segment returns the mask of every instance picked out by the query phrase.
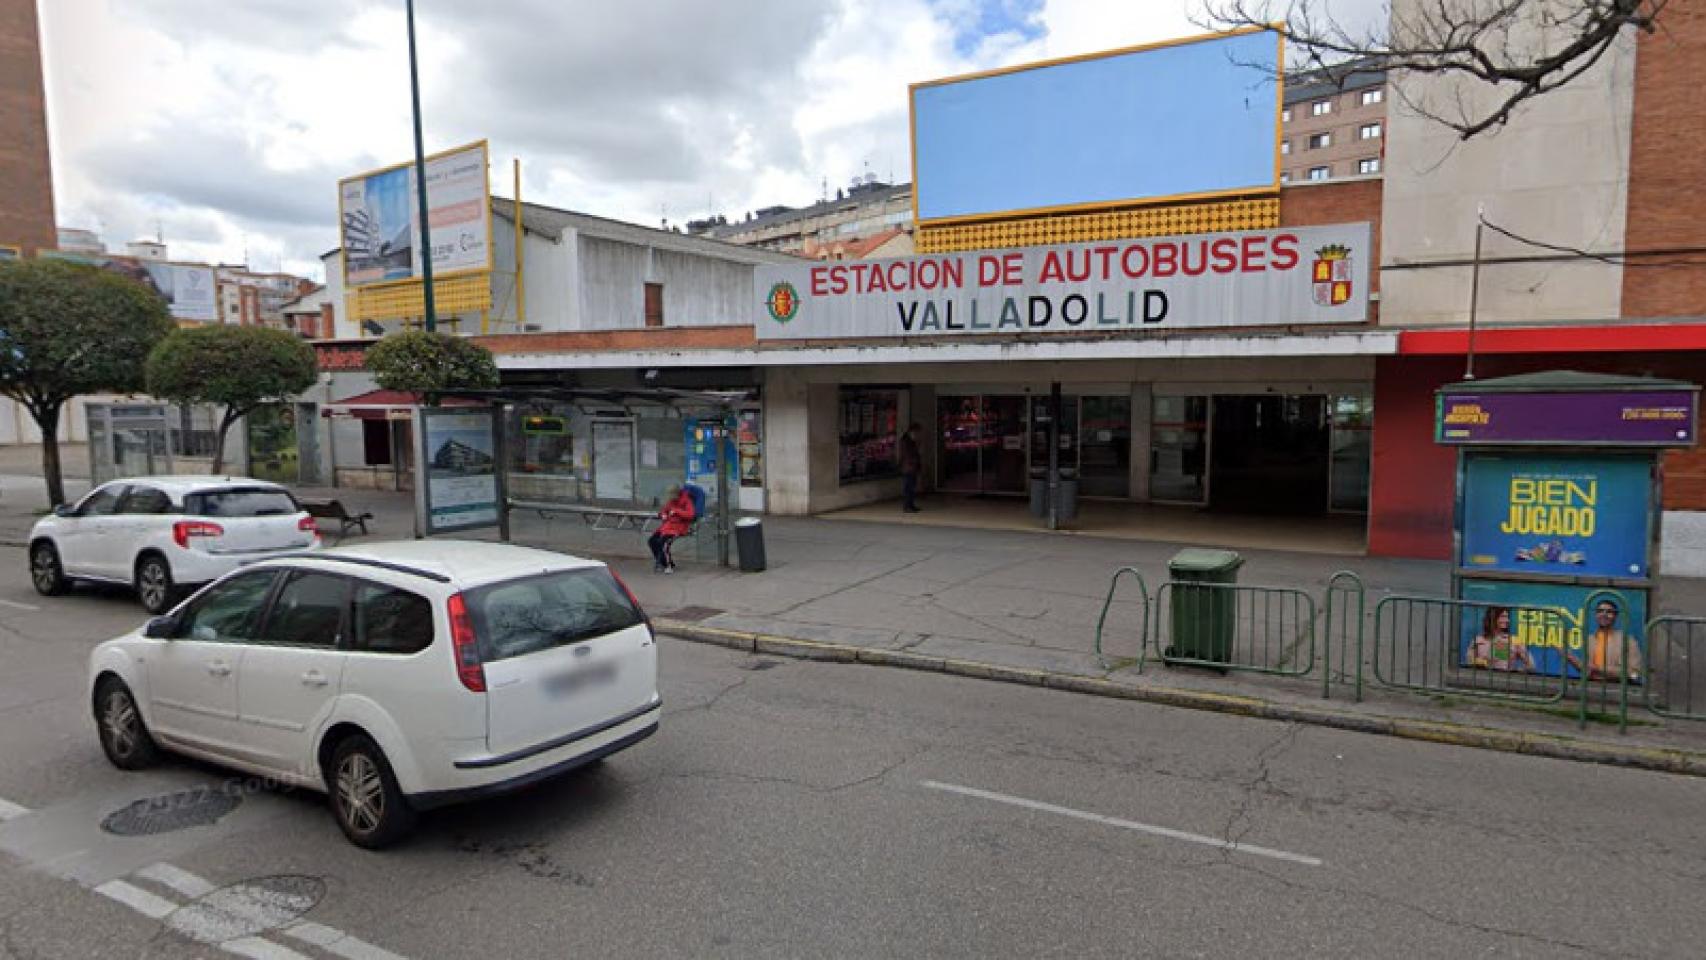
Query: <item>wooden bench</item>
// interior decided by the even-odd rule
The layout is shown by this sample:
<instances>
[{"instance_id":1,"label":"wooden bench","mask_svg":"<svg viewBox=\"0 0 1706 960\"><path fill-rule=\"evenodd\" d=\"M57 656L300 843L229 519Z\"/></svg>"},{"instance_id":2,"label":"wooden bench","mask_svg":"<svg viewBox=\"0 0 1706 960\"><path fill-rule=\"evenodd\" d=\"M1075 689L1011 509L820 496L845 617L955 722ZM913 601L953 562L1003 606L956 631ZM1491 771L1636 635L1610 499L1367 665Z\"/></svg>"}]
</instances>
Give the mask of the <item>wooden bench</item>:
<instances>
[{"instance_id":1,"label":"wooden bench","mask_svg":"<svg viewBox=\"0 0 1706 960\"><path fill-rule=\"evenodd\" d=\"M626 509L593 505L526 501L510 501L511 509L534 511L547 519L556 514L577 516L588 526L595 530L621 531L627 530L646 535L662 526L662 520L656 511ZM699 523L696 518L690 525L689 531L683 538L697 536Z\"/></svg>"},{"instance_id":2,"label":"wooden bench","mask_svg":"<svg viewBox=\"0 0 1706 960\"><path fill-rule=\"evenodd\" d=\"M350 530L358 528L364 536L368 534L367 521L375 518L371 512L351 514L339 499L321 500L302 499L299 502L309 515L317 520L333 520L338 522L339 530L337 535L340 540L349 534Z\"/></svg>"}]
</instances>

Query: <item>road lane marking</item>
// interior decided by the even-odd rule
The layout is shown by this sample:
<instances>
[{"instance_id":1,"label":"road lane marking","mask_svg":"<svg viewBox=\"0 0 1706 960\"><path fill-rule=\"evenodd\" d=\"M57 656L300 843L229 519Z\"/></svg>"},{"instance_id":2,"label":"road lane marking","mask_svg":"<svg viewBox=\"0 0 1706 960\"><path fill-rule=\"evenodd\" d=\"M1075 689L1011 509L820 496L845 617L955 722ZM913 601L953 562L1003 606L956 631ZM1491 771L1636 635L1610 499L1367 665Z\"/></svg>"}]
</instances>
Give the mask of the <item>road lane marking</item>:
<instances>
[{"instance_id":1,"label":"road lane marking","mask_svg":"<svg viewBox=\"0 0 1706 960\"><path fill-rule=\"evenodd\" d=\"M334 928L307 921L303 921L281 931L286 935L318 947L328 952L350 960L405 960L401 956L367 943Z\"/></svg>"},{"instance_id":2,"label":"road lane marking","mask_svg":"<svg viewBox=\"0 0 1706 960\"><path fill-rule=\"evenodd\" d=\"M22 817L30 813L30 809L0 798L0 822L4 822Z\"/></svg>"},{"instance_id":3,"label":"road lane marking","mask_svg":"<svg viewBox=\"0 0 1706 960\"><path fill-rule=\"evenodd\" d=\"M41 608L35 605L8 600L0 599L0 606L31 612L39 612Z\"/></svg>"},{"instance_id":4,"label":"road lane marking","mask_svg":"<svg viewBox=\"0 0 1706 960\"><path fill-rule=\"evenodd\" d=\"M179 909L177 904L141 889L123 880L112 880L93 888L95 892L123 904L152 919L161 920Z\"/></svg>"},{"instance_id":5,"label":"road lane marking","mask_svg":"<svg viewBox=\"0 0 1706 960\"><path fill-rule=\"evenodd\" d=\"M230 940L220 944L220 948L230 953L255 960L311 960L306 955L259 937L252 936Z\"/></svg>"},{"instance_id":6,"label":"road lane marking","mask_svg":"<svg viewBox=\"0 0 1706 960\"><path fill-rule=\"evenodd\" d=\"M156 863L137 871L134 875L163 885L191 899L202 898L217 889L212 883L167 863Z\"/></svg>"},{"instance_id":7,"label":"road lane marking","mask_svg":"<svg viewBox=\"0 0 1706 960\"><path fill-rule=\"evenodd\" d=\"M1024 808L1131 830L1155 836L1210 846L1230 852L1242 853L1314 866L1323 866L1323 861L1317 858L1295 853L1207 836L1074 809L1020 797L935 781L921 781L921 787L1007 804Z\"/></svg>"}]
</instances>

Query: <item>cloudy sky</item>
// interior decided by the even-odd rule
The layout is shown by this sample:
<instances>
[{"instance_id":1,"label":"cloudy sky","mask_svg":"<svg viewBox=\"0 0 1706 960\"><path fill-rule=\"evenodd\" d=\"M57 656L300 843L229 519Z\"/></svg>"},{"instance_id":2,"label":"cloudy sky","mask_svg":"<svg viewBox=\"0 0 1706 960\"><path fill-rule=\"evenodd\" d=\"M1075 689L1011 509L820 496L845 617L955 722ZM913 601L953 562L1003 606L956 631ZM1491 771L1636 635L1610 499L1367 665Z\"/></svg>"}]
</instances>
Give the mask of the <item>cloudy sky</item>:
<instances>
[{"instance_id":1,"label":"cloudy sky","mask_svg":"<svg viewBox=\"0 0 1706 960\"><path fill-rule=\"evenodd\" d=\"M1197 33L1189 17L1194 0L467 0L416 0L427 151L489 138L494 193L510 195L510 158L521 157L526 198L654 225L721 212L734 219L761 205L808 203L863 173L908 178L907 83L977 69ZM249 263L319 276L318 254L335 245L336 180L366 168L407 160L412 152L403 0L41 0L57 204L61 224L99 229L110 246L161 233L175 257Z\"/></svg>"}]
</instances>

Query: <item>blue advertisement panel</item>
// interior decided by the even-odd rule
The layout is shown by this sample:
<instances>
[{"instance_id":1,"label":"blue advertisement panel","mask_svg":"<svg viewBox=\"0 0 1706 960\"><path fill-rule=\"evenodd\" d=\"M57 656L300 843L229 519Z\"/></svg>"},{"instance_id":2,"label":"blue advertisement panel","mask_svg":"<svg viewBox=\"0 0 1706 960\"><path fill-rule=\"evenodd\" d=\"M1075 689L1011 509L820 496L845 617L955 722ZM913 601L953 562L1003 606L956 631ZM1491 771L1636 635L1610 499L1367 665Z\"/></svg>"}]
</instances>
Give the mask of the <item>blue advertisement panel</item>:
<instances>
[{"instance_id":1,"label":"blue advertisement panel","mask_svg":"<svg viewBox=\"0 0 1706 960\"><path fill-rule=\"evenodd\" d=\"M1469 570L1523 574L1541 573L1606 578L1649 577L1648 556L1652 488L1651 461L1645 457L1473 454L1465 462L1460 566Z\"/></svg>"},{"instance_id":2,"label":"blue advertisement panel","mask_svg":"<svg viewBox=\"0 0 1706 960\"><path fill-rule=\"evenodd\" d=\"M729 455L731 445L727 439L727 432L716 417L699 419L689 418L684 421L684 437L686 453L686 481L697 485L705 491L707 504L717 502L717 470L720 462L728 474L729 490L735 491L739 489L738 458Z\"/></svg>"},{"instance_id":3,"label":"blue advertisement panel","mask_svg":"<svg viewBox=\"0 0 1706 960\"><path fill-rule=\"evenodd\" d=\"M1615 680L1627 672L1631 683L1644 678L1647 596L1644 590L1618 590L1614 595L1600 587L1487 580L1463 580L1459 587L1459 598L1479 604L1463 610L1459 644L1459 666L1497 671L1580 678L1585 671L1591 679ZM1585 603L1598 593L1592 610L1584 610Z\"/></svg>"}]
</instances>

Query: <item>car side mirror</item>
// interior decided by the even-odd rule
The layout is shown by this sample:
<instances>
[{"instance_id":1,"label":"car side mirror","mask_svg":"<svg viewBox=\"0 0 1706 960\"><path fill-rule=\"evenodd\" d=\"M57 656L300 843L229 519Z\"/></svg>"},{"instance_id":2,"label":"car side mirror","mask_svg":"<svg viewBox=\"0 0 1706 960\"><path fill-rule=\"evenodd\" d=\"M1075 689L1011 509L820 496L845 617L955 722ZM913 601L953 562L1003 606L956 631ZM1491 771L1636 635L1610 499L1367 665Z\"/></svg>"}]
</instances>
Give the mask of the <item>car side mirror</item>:
<instances>
[{"instance_id":1,"label":"car side mirror","mask_svg":"<svg viewBox=\"0 0 1706 960\"><path fill-rule=\"evenodd\" d=\"M61 518L74 516L76 513L76 509L73 505L67 504L61 504L54 507L53 512L54 515Z\"/></svg>"},{"instance_id":2,"label":"car side mirror","mask_svg":"<svg viewBox=\"0 0 1706 960\"><path fill-rule=\"evenodd\" d=\"M160 616L149 619L143 629L143 636L152 639L173 639L176 631L176 619L170 616Z\"/></svg>"}]
</instances>

